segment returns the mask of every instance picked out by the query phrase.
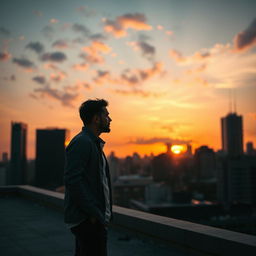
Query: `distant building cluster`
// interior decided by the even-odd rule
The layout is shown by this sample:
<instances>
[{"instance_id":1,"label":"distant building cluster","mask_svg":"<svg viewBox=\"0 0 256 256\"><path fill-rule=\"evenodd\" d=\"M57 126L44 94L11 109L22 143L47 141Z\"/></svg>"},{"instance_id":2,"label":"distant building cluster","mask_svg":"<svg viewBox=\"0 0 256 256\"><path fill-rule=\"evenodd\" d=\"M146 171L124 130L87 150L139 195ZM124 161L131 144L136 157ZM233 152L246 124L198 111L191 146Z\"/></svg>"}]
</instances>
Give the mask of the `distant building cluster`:
<instances>
[{"instance_id":1,"label":"distant building cluster","mask_svg":"<svg viewBox=\"0 0 256 256\"><path fill-rule=\"evenodd\" d=\"M63 186L63 173L65 161L65 144L69 137L69 131L65 129L52 128L40 129L36 130L36 159L28 161L26 152L27 146L27 131L28 127L27 124L20 122L11 122L11 138L10 159L8 162L8 156L6 152L2 154L2 161L0 167L0 185L18 185L27 184L54 190L58 187Z\"/></svg>"},{"instance_id":2,"label":"distant building cluster","mask_svg":"<svg viewBox=\"0 0 256 256\"><path fill-rule=\"evenodd\" d=\"M191 144L182 145L183 151L178 148L173 151L173 145L166 143L166 151L158 155L141 156L137 153L123 158L116 157L114 151L108 156L113 188L113 195L114 203L120 206L138 209L171 217L179 216L179 206L187 210L182 215L186 220L194 216L194 220L205 215L200 212L203 208L208 218L218 218L210 212L224 213L229 209L235 209L239 212L239 205L256 206L256 151L252 142L247 142L245 152L243 137L243 118L233 112L220 119L222 149L216 152L204 144L192 152ZM69 139L69 131L65 129L49 128L36 130L36 159L28 161L26 153L27 143L27 125L19 122L11 122L11 147L9 160L7 153L3 153L0 165L0 185L9 185L28 184L52 190L63 192L63 174L65 162L65 144ZM240 208L247 212L248 208Z\"/></svg>"}]
</instances>

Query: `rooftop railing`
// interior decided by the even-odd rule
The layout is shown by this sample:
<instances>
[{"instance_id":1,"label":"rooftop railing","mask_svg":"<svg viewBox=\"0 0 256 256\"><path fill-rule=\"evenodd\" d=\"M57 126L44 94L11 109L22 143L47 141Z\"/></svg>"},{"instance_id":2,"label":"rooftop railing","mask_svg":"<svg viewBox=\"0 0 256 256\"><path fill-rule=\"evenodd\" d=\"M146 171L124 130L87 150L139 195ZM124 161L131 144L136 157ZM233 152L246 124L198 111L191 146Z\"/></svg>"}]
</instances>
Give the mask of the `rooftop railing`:
<instances>
[{"instance_id":1,"label":"rooftop railing","mask_svg":"<svg viewBox=\"0 0 256 256\"><path fill-rule=\"evenodd\" d=\"M156 215L116 206L113 206L114 219L111 225L113 228L117 228L141 237L145 237L153 240L181 248L188 251L195 251L204 255L256 255L256 236L248 235L227 230L175 219ZM63 204L64 194L26 185L21 185L19 186L12 186L0 187L0 194L6 193L10 194L12 193L27 199L35 201L60 211L63 211Z\"/></svg>"}]
</instances>

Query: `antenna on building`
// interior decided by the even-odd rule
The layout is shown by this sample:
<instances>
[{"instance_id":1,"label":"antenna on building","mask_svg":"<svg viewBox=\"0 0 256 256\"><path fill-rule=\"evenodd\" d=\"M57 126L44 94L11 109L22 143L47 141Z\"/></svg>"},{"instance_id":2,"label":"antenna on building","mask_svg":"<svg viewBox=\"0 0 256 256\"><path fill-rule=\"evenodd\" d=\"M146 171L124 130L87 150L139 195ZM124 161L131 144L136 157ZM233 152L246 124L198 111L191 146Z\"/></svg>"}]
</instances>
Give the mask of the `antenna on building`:
<instances>
[{"instance_id":1,"label":"antenna on building","mask_svg":"<svg viewBox=\"0 0 256 256\"><path fill-rule=\"evenodd\" d=\"M230 88L229 91L229 113L232 113L232 88Z\"/></svg>"},{"instance_id":2,"label":"antenna on building","mask_svg":"<svg viewBox=\"0 0 256 256\"><path fill-rule=\"evenodd\" d=\"M233 98L234 109L234 113L236 113L236 91L234 87L233 90L233 96L234 100Z\"/></svg>"}]
</instances>

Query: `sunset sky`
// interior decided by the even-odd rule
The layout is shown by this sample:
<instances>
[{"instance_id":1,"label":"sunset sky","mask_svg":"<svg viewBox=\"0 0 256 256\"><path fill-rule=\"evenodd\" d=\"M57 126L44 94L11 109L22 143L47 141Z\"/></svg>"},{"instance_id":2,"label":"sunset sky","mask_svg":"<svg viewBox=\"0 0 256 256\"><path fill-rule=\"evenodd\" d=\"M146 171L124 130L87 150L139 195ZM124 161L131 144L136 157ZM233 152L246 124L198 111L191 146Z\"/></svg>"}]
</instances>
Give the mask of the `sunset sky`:
<instances>
[{"instance_id":1,"label":"sunset sky","mask_svg":"<svg viewBox=\"0 0 256 256\"><path fill-rule=\"evenodd\" d=\"M127 1L115 0L89 0L85 1L75 0L21 0L2 0L0 12L0 153L10 151L10 133L11 121L28 123L28 157L33 158L35 154L35 132L37 128L55 127L69 129L72 137L81 130L82 124L78 115L79 104L89 98L103 98L109 101L109 110L112 120L111 133L102 135L107 142L105 151L108 155L112 150L120 157L137 152L141 154L160 153L165 151L164 143L183 144L190 143L194 149L202 145L207 145L215 150L221 149L220 119L230 111L230 95L236 98L236 109L238 114L243 116L244 143L251 141L256 145L256 1L202 0L131 0Z\"/></svg>"}]
</instances>

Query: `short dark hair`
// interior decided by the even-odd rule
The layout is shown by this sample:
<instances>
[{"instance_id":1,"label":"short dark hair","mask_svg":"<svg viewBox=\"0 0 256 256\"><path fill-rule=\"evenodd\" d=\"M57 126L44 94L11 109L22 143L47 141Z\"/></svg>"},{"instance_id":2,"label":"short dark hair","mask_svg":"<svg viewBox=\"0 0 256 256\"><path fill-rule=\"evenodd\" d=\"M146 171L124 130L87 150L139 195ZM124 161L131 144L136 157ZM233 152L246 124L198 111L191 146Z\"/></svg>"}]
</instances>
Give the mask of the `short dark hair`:
<instances>
[{"instance_id":1,"label":"short dark hair","mask_svg":"<svg viewBox=\"0 0 256 256\"><path fill-rule=\"evenodd\" d=\"M106 100L102 99L98 99L92 100L90 99L82 103L79 109L79 112L81 120L83 121L84 125L89 124L90 124L94 116L97 115L101 114L103 111L103 107L107 107L108 106L108 102Z\"/></svg>"}]
</instances>

